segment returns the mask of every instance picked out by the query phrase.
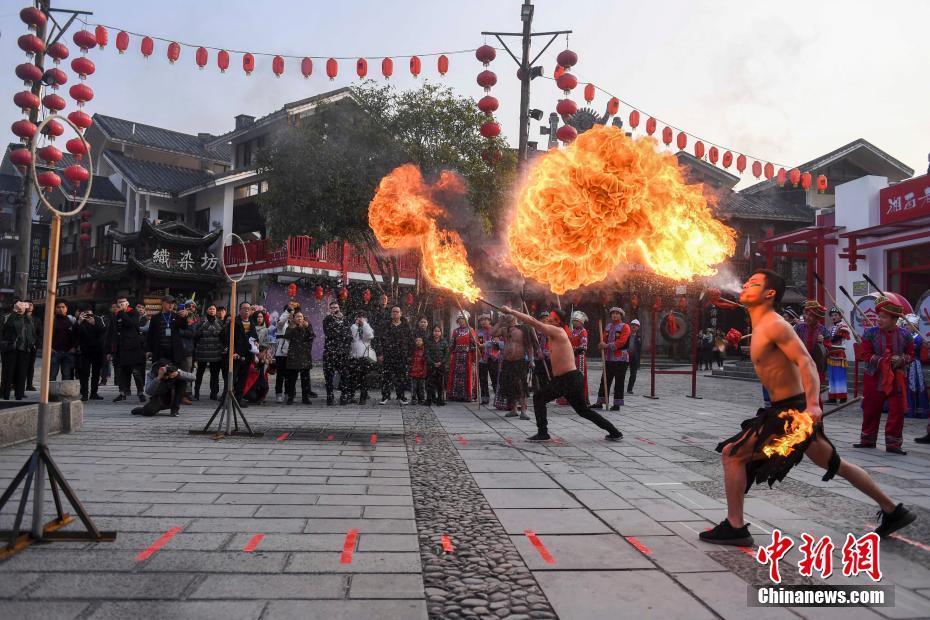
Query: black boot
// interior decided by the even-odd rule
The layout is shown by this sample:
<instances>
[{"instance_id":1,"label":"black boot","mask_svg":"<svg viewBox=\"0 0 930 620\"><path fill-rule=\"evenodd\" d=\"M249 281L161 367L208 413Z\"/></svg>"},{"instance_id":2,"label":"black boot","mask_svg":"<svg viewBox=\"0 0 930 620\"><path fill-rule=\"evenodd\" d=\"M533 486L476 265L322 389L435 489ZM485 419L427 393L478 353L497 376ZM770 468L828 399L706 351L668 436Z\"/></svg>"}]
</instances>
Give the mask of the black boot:
<instances>
[{"instance_id":1,"label":"black boot","mask_svg":"<svg viewBox=\"0 0 930 620\"><path fill-rule=\"evenodd\" d=\"M334 394L331 392L327 394L327 406L333 406L335 403Z\"/></svg>"},{"instance_id":2,"label":"black boot","mask_svg":"<svg viewBox=\"0 0 930 620\"><path fill-rule=\"evenodd\" d=\"M916 443L921 444L930 444L930 432L929 432L924 436L915 438L913 441Z\"/></svg>"}]
</instances>

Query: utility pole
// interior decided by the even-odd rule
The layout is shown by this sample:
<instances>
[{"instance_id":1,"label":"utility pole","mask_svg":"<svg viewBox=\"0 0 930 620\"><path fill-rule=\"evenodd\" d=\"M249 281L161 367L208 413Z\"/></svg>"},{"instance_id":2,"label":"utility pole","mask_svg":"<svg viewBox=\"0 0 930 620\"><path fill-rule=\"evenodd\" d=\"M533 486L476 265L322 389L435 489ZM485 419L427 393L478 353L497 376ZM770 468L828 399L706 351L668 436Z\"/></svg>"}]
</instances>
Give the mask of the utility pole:
<instances>
[{"instance_id":1,"label":"utility pole","mask_svg":"<svg viewBox=\"0 0 930 620\"><path fill-rule=\"evenodd\" d=\"M34 185L29 168L23 177L23 185L20 205L15 214L15 226L18 237L13 257L15 263L14 284L14 297L27 301L30 267L30 252L34 198L33 193ZM46 48L59 40L79 15L91 15L93 12L51 8L51 0L36 0L35 6L46 14L48 21L37 29L36 36L46 42ZM33 62L43 73L43 79L32 83L31 92L41 99L42 90L45 85L44 74L45 51L34 55ZM30 112L29 119L34 126L39 124L39 108L37 107ZM53 13L65 13L70 16L63 26L56 21ZM30 140L38 140L38 134ZM26 146L30 149L31 141ZM53 25L50 29L49 24Z\"/></svg>"},{"instance_id":2,"label":"utility pole","mask_svg":"<svg viewBox=\"0 0 930 620\"><path fill-rule=\"evenodd\" d=\"M523 26L522 32L518 33L508 32L497 32L483 31L481 35L490 35L496 38L519 67L519 76L521 83L521 96L519 118L518 165L522 167L526 163L529 129L530 81L534 78L542 75L542 67L532 66L555 40L560 35L570 34L572 30L564 30L533 33L532 28L532 20L534 12L534 6L531 0L525 0L521 6L521 19ZM531 61L529 57L532 38L539 36L552 36L538 54ZM502 37L520 37L522 52L519 60L505 42Z\"/></svg>"}]
</instances>

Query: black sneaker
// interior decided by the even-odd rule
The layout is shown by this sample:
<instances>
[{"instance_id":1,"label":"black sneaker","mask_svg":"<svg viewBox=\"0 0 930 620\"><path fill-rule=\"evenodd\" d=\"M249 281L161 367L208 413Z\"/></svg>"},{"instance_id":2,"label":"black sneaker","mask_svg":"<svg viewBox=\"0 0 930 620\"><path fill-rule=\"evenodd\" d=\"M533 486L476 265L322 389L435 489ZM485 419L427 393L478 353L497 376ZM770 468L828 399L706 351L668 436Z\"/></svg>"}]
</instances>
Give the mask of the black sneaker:
<instances>
[{"instance_id":1,"label":"black sneaker","mask_svg":"<svg viewBox=\"0 0 930 620\"><path fill-rule=\"evenodd\" d=\"M620 409L620 404L618 403L610 407L610 411L619 411Z\"/></svg>"},{"instance_id":2,"label":"black sneaker","mask_svg":"<svg viewBox=\"0 0 930 620\"><path fill-rule=\"evenodd\" d=\"M309 392L308 390L307 396L310 398L318 398L318 394L315 392L311 390Z\"/></svg>"},{"instance_id":3,"label":"black sneaker","mask_svg":"<svg viewBox=\"0 0 930 620\"><path fill-rule=\"evenodd\" d=\"M91 400L104 400L104 398L98 394L94 393L95 394L91 394L89 398Z\"/></svg>"},{"instance_id":4,"label":"black sneaker","mask_svg":"<svg viewBox=\"0 0 930 620\"><path fill-rule=\"evenodd\" d=\"M538 433L528 438L527 437L527 441L534 442L542 442L551 441L551 436L547 433Z\"/></svg>"},{"instance_id":5,"label":"black sneaker","mask_svg":"<svg viewBox=\"0 0 930 620\"><path fill-rule=\"evenodd\" d=\"M126 400L126 395L122 394L118 394L113 400L113 402L117 402Z\"/></svg>"},{"instance_id":6,"label":"black sneaker","mask_svg":"<svg viewBox=\"0 0 930 620\"><path fill-rule=\"evenodd\" d=\"M177 410L171 410L170 415L172 417L178 417L179 415L179 411Z\"/></svg>"},{"instance_id":7,"label":"black sneaker","mask_svg":"<svg viewBox=\"0 0 930 620\"><path fill-rule=\"evenodd\" d=\"M143 407L136 407L131 410L131 415L142 415L143 413Z\"/></svg>"},{"instance_id":8,"label":"black sneaker","mask_svg":"<svg viewBox=\"0 0 930 620\"><path fill-rule=\"evenodd\" d=\"M145 403L147 400L146 396L144 394L140 393L139 395L138 393L138 401L141 403Z\"/></svg>"},{"instance_id":9,"label":"black sneaker","mask_svg":"<svg viewBox=\"0 0 930 620\"><path fill-rule=\"evenodd\" d=\"M930 444L930 433L929 433L924 436L915 438L913 441L916 443L921 444Z\"/></svg>"},{"instance_id":10,"label":"black sneaker","mask_svg":"<svg viewBox=\"0 0 930 620\"><path fill-rule=\"evenodd\" d=\"M904 456L907 455L907 451L906 451L899 447L886 447L886 452L900 455Z\"/></svg>"},{"instance_id":11,"label":"black sneaker","mask_svg":"<svg viewBox=\"0 0 930 620\"><path fill-rule=\"evenodd\" d=\"M748 523L741 528L734 528L726 518L714 528L700 533L699 537L701 541L713 544L739 546L751 546L755 543L752 536L749 532Z\"/></svg>"},{"instance_id":12,"label":"black sneaker","mask_svg":"<svg viewBox=\"0 0 930 620\"><path fill-rule=\"evenodd\" d=\"M880 536L884 537L914 522L917 518L916 514L906 509L900 502L890 514L880 510L877 514L877 519L881 522L874 532Z\"/></svg>"},{"instance_id":13,"label":"black sneaker","mask_svg":"<svg viewBox=\"0 0 930 620\"><path fill-rule=\"evenodd\" d=\"M618 433L617 435L609 434L605 436L605 439L609 441L613 441L614 442L619 441L623 438L623 434L619 432Z\"/></svg>"},{"instance_id":14,"label":"black sneaker","mask_svg":"<svg viewBox=\"0 0 930 620\"><path fill-rule=\"evenodd\" d=\"M861 449L872 449L876 448L876 444L861 443L852 444L853 449L854 448Z\"/></svg>"}]
</instances>

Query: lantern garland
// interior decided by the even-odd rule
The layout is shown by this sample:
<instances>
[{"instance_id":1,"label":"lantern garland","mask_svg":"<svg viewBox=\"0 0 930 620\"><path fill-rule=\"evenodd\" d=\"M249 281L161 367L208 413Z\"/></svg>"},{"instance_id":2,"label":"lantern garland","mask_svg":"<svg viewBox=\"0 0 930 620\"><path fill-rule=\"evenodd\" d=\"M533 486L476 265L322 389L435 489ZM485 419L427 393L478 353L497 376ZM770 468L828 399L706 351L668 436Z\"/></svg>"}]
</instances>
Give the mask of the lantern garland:
<instances>
[{"instance_id":1,"label":"lantern garland","mask_svg":"<svg viewBox=\"0 0 930 620\"><path fill-rule=\"evenodd\" d=\"M556 111L561 117L564 123L556 132L556 137L566 145L574 141L577 136L577 131L572 125L568 124L577 111L578 106L569 96L578 83L577 77L570 71L577 62L578 58L576 53L569 49L565 49L557 55L557 66L563 69L555 80L558 87L566 96L557 103ZM585 97L589 94L586 86Z\"/></svg>"},{"instance_id":2,"label":"lantern garland","mask_svg":"<svg viewBox=\"0 0 930 620\"><path fill-rule=\"evenodd\" d=\"M475 55L484 68L477 76L476 81L484 90L485 94L477 103L478 109L486 115L486 119L480 129L480 134L488 140L488 146L482 155L488 165L500 158L500 154L492 146L492 140L500 134L501 127L493 118L493 113L498 109L499 103L497 99L489 94L491 89L497 82L497 75L488 68L490 64L496 57L496 50L492 47L485 44L475 50Z\"/></svg>"}]
</instances>

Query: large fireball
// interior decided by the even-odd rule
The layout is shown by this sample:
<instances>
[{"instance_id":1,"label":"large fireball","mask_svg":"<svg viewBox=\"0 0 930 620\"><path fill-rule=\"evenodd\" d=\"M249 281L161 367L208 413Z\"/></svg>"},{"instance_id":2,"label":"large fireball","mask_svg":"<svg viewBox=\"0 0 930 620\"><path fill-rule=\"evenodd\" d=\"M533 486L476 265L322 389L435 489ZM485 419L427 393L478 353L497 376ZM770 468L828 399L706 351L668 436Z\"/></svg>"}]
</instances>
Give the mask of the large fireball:
<instances>
[{"instance_id":1,"label":"large fireball","mask_svg":"<svg viewBox=\"0 0 930 620\"><path fill-rule=\"evenodd\" d=\"M546 284L557 294L601 281L623 263L642 262L658 274L680 281L716 273L716 266L735 252L735 232L714 218L700 186L686 184L674 156L656 152L654 139L631 140L617 127L596 126L580 135L568 148L548 151L536 161L520 194L507 237L511 261L524 276Z\"/></svg>"}]
</instances>

